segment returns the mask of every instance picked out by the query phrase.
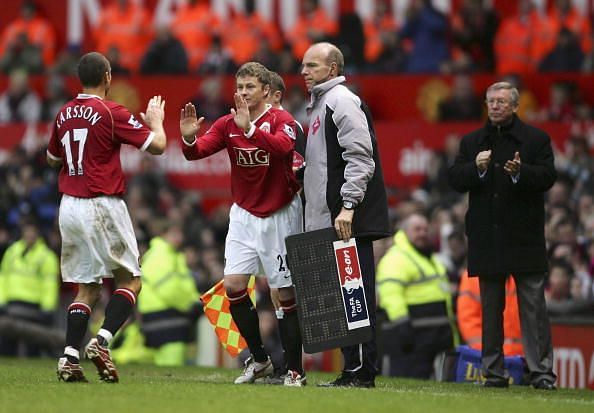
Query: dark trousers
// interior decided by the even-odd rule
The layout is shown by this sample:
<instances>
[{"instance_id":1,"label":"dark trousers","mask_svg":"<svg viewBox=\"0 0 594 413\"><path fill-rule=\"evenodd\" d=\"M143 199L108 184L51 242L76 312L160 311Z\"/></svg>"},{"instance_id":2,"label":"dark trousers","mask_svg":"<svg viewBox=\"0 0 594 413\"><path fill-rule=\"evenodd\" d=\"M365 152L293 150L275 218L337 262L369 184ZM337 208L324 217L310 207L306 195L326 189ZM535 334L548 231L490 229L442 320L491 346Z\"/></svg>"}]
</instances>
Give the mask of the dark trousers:
<instances>
[{"instance_id":1,"label":"dark trousers","mask_svg":"<svg viewBox=\"0 0 594 413\"><path fill-rule=\"evenodd\" d=\"M554 382L557 378L553 372L553 350L551 338L551 332L544 294L545 274L541 273L514 274L516 285L524 351L526 360L530 374L530 382L534 384L543 378ZM504 371L504 363L503 344L504 340L503 319L503 313L505 306L505 283L506 277L502 275L479 276L480 292L483 317L482 328L482 365L484 374L487 380L494 381L501 381L508 380L508 376Z\"/></svg>"},{"instance_id":2,"label":"dark trousers","mask_svg":"<svg viewBox=\"0 0 594 413\"><path fill-rule=\"evenodd\" d=\"M344 359L344 371L350 371L356 373L361 379L366 380L374 378L377 374L376 320L375 277L375 266L373 250L373 244L371 240L357 239L357 246L366 299L367 306L372 332L372 340L356 345L341 348Z\"/></svg>"},{"instance_id":3,"label":"dark trousers","mask_svg":"<svg viewBox=\"0 0 594 413\"><path fill-rule=\"evenodd\" d=\"M405 353L400 349L400 345L397 341L399 337L395 337L389 342L385 342L386 355L389 359L389 367L381 372L390 376L424 379L430 379L434 374L434 363L437 356L442 352L453 349L453 336L450 324L441 326L418 328L414 328L414 347L411 352Z\"/></svg>"}]
</instances>

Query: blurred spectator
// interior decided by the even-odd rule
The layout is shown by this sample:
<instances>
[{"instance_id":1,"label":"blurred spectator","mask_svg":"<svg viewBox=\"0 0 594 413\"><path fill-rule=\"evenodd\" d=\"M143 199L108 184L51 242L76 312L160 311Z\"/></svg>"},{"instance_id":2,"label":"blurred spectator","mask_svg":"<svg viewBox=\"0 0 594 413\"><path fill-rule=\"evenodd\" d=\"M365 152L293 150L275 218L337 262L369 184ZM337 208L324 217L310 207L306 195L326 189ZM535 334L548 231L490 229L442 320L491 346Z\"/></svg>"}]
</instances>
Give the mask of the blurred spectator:
<instances>
[{"instance_id":1,"label":"blurred spectator","mask_svg":"<svg viewBox=\"0 0 594 413\"><path fill-rule=\"evenodd\" d=\"M422 187L429 195L429 201L431 206L440 205L438 206L450 207L463 197L452 191L447 178L447 171L449 167L454 161L458 151L460 142L460 136L454 133L446 136L443 149L439 151L432 152L431 156L432 160L430 162L431 167L427 169L425 180Z\"/></svg>"},{"instance_id":2,"label":"blurred spectator","mask_svg":"<svg viewBox=\"0 0 594 413\"><path fill-rule=\"evenodd\" d=\"M220 32L224 48L230 51L234 63L238 66L248 61L253 60L254 56L258 50L261 42L267 41L271 50L275 52L279 51L282 45L281 37L273 22L267 20L258 13L255 7L255 0L245 0L245 8L244 12L233 10L233 15L228 25L233 29L229 30L223 29Z\"/></svg>"},{"instance_id":3,"label":"blurred spectator","mask_svg":"<svg viewBox=\"0 0 594 413\"><path fill-rule=\"evenodd\" d=\"M473 81L471 76L467 74L459 74L455 76L449 97L439 103L439 121L445 122L448 121L476 121L481 120L484 106L481 99L474 89Z\"/></svg>"},{"instance_id":4,"label":"blurred spectator","mask_svg":"<svg viewBox=\"0 0 594 413\"><path fill-rule=\"evenodd\" d=\"M235 72L236 66L232 58L230 51L223 47L221 40L219 36L215 36L212 40L212 42L198 70L199 74L230 74Z\"/></svg>"},{"instance_id":5,"label":"blurred spectator","mask_svg":"<svg viewBox=\"0 0 594 413\"><path fill-rule=\"evenodd\" d=\"M384 0L377 3L374 15L364 21L365 45L365 58L368 63L368 72L392 73L405 72L407 56L401 41L398 35L398 27L392 15L388 9L388 0Z\"/></svg>"},{"instance_id":6,"label":"blurred spectator","mask_svg":"<svg viewBox=\"0 0 594 413\"><path fill-rule=\"evenodd\" d=\"M482 350L482 311L480 293L479 281L478 277L469 277L467 271L462 275L457 303L457 319L461 337L468 346L474 349ZM503 352L505 356L523 355L522 335L521 331L516 287L513 277L507 277L505 287L505 303L503 315L503 327L504 331Z\"/></svg>"},{"instance_id":7,"label":"blurred spectator","mask_svg":"<svg viewBox=\"0 0 594 413\"><path fill-rule=\"evenodd\" d=\"M54 64L51 68L51 72L57 74L65 76L77 76L77 65L80 58L82 56L81 51L81 45L69 45L61 51L58 55Z\"/></svg>"},{"instance_id":8,"label":"blurred spectator","mask_svg":"<svg viewBox=\"0 0 594 413\"><path fill-rule=\"evenodd\" d=\"M447 243L440 253L439 258L446 268L451 291L454 296L459 295L459 283L466 266L467 251L466 240L463 229L456 229L451 231L447 237Z\"/></svg>"},{"instance_id":9,"label":"blurred spectator","mask_svg":"<svg viewBox=\"0 0 594 413\"><path fill-rule=\"evenodd\" d=\"M22 32L10 44L0 60L0 70L5 74L17 69L23 69L30 73L40 73L44 71L44 66L41 54L41 51L38 46L29 42L26 33Z\"/></svg>"},{"instance_id":10,"label":"blurred spectator","mask_svg":"<svg viewBox=\"0 0 594 413\"><path fill-rule=\"evenodd\" d=\"M45 95L42 104L42 109L41 120L46 121L52 121L55 119L56 115L64 104L72 98L69 92L66 88L65 82L62 76L55 74L51 74L47 76L45 86Z\"/></svg>"},{"instance_id":11,"label":"blurred spectator","mask_svg":"<svg viewBox=\"0 0 594 413\"><path fill-rule=\"evenodd\" d=\"M448 23L446 17L433 6L432 0L411 0L407 13L405 22L400 32L400 37L412 40L412 48L409 54L407 62L407 71L410 73L439 73L442 69L442 65L448 61L449 57L449 49L447 41Z\"/></svg>"},{"instance_id":12,"label":"blurred spectator","mask_svg":"<svg viewBox=\"0 0 594 413\"><path fill-rule=\"evenodd\" d=\"M157 29L155 38L150 44L141 61L140 72L143 74L183 74L188 72L188 58L183 45L172 33L168 27L163 26Z\"/></svg>"},{"instance_id":13,"label":"blurred spectator","mask_svg":"<svg viewBox=\"0 0 594 413\"><path fill-rule=\"evenodd\" d=\"M336 37L333 43L342 51L346 63L345 67L346 73L355 73L361 70L365 63L364 50L365 42L365 38L362 20L359 15L353 12L349 12L340 14L338 25L339 29Z\"/></svg>"},{"instance_id":14,"label":"blurred spectator","mask_svg":"<svg viewBox=\"0 0 594 413\"><path fill-rule=\"evenodd\" d=\"M93 33L96 51L107 56L110 49L114 48L118 50L121 65L131 71L136 71L139 67L141 58L149 43L152 34L150 17L142 2L133 0L111 0L109 4L101 9L98 22ZM113 61L108 56L108 60Z\"/></svg>"},{"instance_id":15,"label":"blurred spectator","mask_svg":"<svg viewBox=\"0 0 594 413\"><path fill-rule=\"evenodd\" d=\"M278 51L272 50L271 45L267 38L263 38L258 44L258 46L252 58L255 61L259 62L272 71L278 72L280 69L281 59L279 55Z\"/></svg>"},{"instance_id":16,"label":"blurred spectator","mask_svg":"<svg viewBox=\"0 0 594 413\"><path fill-rule=\"evenodd\" d=\"M574 97L577 87L574 82L564 81L555 81L550 85L549 92L549 100L548 105L540 110L539 117L541 121L570 121L576 119L576 109Z\"/></svg>"},{"instance_id":17,"label":"blurred spectator","mask_svg":"<svg viewBox=\"0 0 594 413\"><path fill-rule=\"evenodd\" d=\"M9 23L4 30L0 38L0 55L4 56L12 49L17 45L23 45L23 34L27 44L34 45L40 50L44 66L49 67L53 62L55 56L56 46L56 38L54 30L50 22L45 18L40 15L36 3L32 0L23 0L20 11L21 13L17 19ZM16 52L12 50L12 53Z\"/></svg>"},{"instance_id":18,"label":"blurred spectator","mask_svg":"<svg viewBox=\"0 0 594 413\"><path fill-rule=\"evenodd\" d=\"M581 70L585 73L593 73L594 71L594 42L591 42L592 45L591 48L585 51L584 58Z\"/></svg>"},{"instance_id":19,"label":"blurred spectator","mask_svg":"<svg viewBox=\"0 0 594 413\"><path fill-rule=\"evenodd\" d=\"M12 122L21 122L34 123L39 121L41 117L41 100L35 91L30 87L28 74L23 69L17 69L10 73L8 89L0 95L0 124Z\"/></svg>"},{"instance_id":20,"label":"blurred spectator","mask_svg":"<svg viewBox=\"0 0 594 413\"><path fill-rule=\"evenodd\" d=\"M594 307L594 303L590 297L584 297L581 286L581 280L574 277L572 268L570 264L563 260L558 260L551 263L549 276L548 287L546 291L547 309L550 314L559 316L568 315L590 315Z\"/></svg>"},{"instance_id":21,"label":"blurred spectator","mask_svg":"<svg viewBox=\"0 0 594 413\"><path fill-rule=\"evenodd\" d=\"M555 46L549 53L545 55L539 66L539 71L544 72L577 72L581 70L584 58L584 54L574 33L563 27L559 32Z\"/></svg>"},{"instance_id":22,"label":"blurred spectator","mask_svg":"<svg viewBox=\"0 0 594 413\"><path fill-rule=\"evenodd\" d=\"M572 0L555 0L552 2L553 6L549 12L549 18L553 26L554 32L558 34L561 30L566 29L573 33L577 40L578 45L579 45L584 53L587 53L592 47L592 36L591 23L587 16L582 15L579 10L572 5Z\"/></svg>"},{"instance_id":23,"label":"blurred spectator","mask_svg":"<svg viewBox=\"0 0 594 413\"><path fill-rule=\"evenodd\" d=\"M287 39L292 48L293 57L298 61L301 61L307 49L314 43L331 40L337 34L338 30L338 26L336 22L332 20L320 5L318 0L304 0L300 3L301 7L301 11L294 26L286 33Z\"/></svg>"},{"instance_id":24,"label":"blurred spectator","mask_svg":"<svg viewBox=\"0 0 594 413\"><path fill-rule=\"evenodd\" d=\"M208 0L188 0L183 2L178 9L171 23L171 29L175 37L181 41L187 53L189 64L189 69L192 71L197 70L208 50L214 33L218 33L220 29L220 22L218 18L211 10Z\"/></svg>"},{"instance_id":25,"label":"blurred spectator","mask_svg":"<svg viewBox=\"0 0 594 413\"><path fill-rule=\"evenodd\" d=\"M231 106L228 102L226 102L222 92L223 88L222 78L218 76L211 76L203 79L200 85L198 94L189 100L199 109L201 115L208 121L213 122L220 117L228 113Z\"/></svg>"},{"instance_id":26,"label":"blurred spectator","mask_svg":"<svg viewBox=\"0 0 594 413\"><path fill-rule=\"evenodd\" d=\"M590 152L588 142L584 136L571 136L565 143L565 152L558 155L558 169L572 179L574 187L572 193L573 198L577 199L584 190L591 188L594 170L594 159L590 156Z\"/></svg>"},{"instance_id":27,"label":"blurred spectator","mask_svg":"<svg viewBox=\"0 0 594 413\"><path fill-rule=\"evenodd\" d=\"M307 109L308 101L304 93L302 87L295 85L290 87L283 102L283 106L288 112L292 114L295 119L296 120L303 125L307 125L309 122L309 117L307 113Z\"/></svg>"},{"instance_id":28,"label":"blurred spectator","mask_svg":"<svg viewBox=\"0 0 594 413\"><path fill-rule=\"evenodd\" d=\"M10 246L6 251L0 265L0 307L4 313L17 322L21 322L24 329L28 323L39 325L51 326L58 302L59 275L59 262L56 253L49 249L40 234L39 229L33 220L25 219L20 223L21 238ZM38 346L15 339L3 336L0 342L0 356L41 356L41 350Z\"/></svg>"},{"instance_id":29,"label":"blurred spectator","mask_svg":"<svg viewBox=\"0 0 594 413\"><path fill-rule=\"evenodd\" d=\"M375 2L375 7L373 15L363 21L365 40L364 53L366 61L370 63L374 63L380 59L380 57L393 47L397 40L397 31L398 27L396 22L390 9L390 2L387 0L380 0Z\"/></svg>"},{"instance_id":30,"label":"blurred spectator","mask_svg":"<svg viewBox=\"0 0 594 413\"><path fill-rule=\"evenodd\" d=\"M128 75L131 73L131 69L122 65L121 52L119 48L114 45L109 47L105 56L110 63L111 70L112 76L113 74L124 75Z\"/></svg>"},{"instance_id":31,"label":"blurred spectator","mask_svg":"<svg viewBox=\"0 0 594 413\"><path fill-rule=\"evenodd\" d=\"M483 0L464 0L460 8L452 17L452 32L453 50L452 55L453 65L463 69L475 70L482 72L492 72L495 68L494 45L495 36L499 23L499 19L496 11Z\"/></svg>"},{"instance_id":32,"label":"blurred spectator","mask_svg":"<svg viewBox=\"0 0 594 413\"><path fill-rule=\"evenodd\" d=\"M548 16L541 15L535 8L532 0L518 0L517 13L503 18L496 35L495 40L496 72L499 74L516 73L523 76L535 72L538 64L546 54L554 47L556 34L553 26Z\"/></svg>"}]
</instances>

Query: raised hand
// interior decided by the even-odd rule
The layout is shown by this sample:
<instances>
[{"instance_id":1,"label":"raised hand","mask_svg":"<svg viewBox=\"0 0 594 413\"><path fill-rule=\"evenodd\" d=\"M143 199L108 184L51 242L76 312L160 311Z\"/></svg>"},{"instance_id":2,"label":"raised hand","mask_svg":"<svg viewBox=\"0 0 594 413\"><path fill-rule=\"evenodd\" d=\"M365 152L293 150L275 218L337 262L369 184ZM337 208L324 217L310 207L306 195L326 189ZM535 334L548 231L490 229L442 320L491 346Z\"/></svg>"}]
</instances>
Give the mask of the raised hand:
<instances>
[{"instance_id":1,"label":"raised hand","mask_svg":"<svg viewBox=\"0 0 594 413\"><path fill-rule=\"evenodd\" d=\"M237 126L242 129L247 133L251 126L250 119L250 115L248 105L244 98L238 93L234 93L235 108L231 108L231 113Z\"/></svg>"},{"instance_id":2,"label":"raised hand","mask_svg":"<svg viewBox=\"0 0 594 413\"><path fill-rule=\"evenodd\" d=\"M146 111L140 113L141 117L146 124L151 130L163 124L164 116L165 100L159 95L152 97L149 101L147 105Z\"/></svg>"},{"instance_id":3,"label":"raised hand","mask_svg":"<svg viewBox=\"0 0 594 413\"><path fill-rule=\"evenodd\" d=\"M195 106L191 103L187 103L181 110L180 117L180 131L184 140L189 143L194 141L195 137L199 130L203 121L204 121L204 117L197 118L197 114Z\"/></svg>"}]
</instances>

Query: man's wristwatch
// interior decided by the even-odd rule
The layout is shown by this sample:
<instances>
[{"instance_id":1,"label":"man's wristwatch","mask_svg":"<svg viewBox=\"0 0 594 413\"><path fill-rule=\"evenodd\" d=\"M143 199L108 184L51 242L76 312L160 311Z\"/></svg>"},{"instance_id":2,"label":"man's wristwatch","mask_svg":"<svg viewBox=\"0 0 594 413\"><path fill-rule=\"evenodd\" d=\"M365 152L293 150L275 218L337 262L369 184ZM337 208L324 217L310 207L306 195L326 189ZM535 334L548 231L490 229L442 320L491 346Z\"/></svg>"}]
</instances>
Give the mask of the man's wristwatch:
<instances>
[{"instance_id":1,"label":"man's wristwatch","mask_svg":"<svg viewBox=\"0 0 594 413\"><path fill-rule=\"evenodd\" d=\"M351 201L343 201L343 208L347 210L352 210L354 209L356 205Z\"/></svg>"}]
</instances>

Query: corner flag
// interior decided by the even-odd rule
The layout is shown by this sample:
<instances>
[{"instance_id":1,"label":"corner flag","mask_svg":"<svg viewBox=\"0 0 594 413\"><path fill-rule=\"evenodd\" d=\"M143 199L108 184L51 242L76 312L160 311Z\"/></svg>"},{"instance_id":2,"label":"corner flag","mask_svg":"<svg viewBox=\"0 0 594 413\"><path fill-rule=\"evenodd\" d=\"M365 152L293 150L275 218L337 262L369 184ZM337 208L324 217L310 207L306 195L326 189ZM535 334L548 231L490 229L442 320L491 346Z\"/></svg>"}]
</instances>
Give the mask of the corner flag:
<instances>
[{"instance_id":1,"label":"corner flag","mask_svg":"<svg viewBox=\"0 0 594 413\"><path fill-rule=\"evenodd\" d=\"M232 357L236 357L243 349L247 348L247 344L238 329L232 318L229 308L230 303L226 295L222 279L199 298L204 303L204 313L213 327L218 338L222 345ZM255 277L251 275L248 285L248 293L255 306Z\"/></svg>"}]
</instances>

